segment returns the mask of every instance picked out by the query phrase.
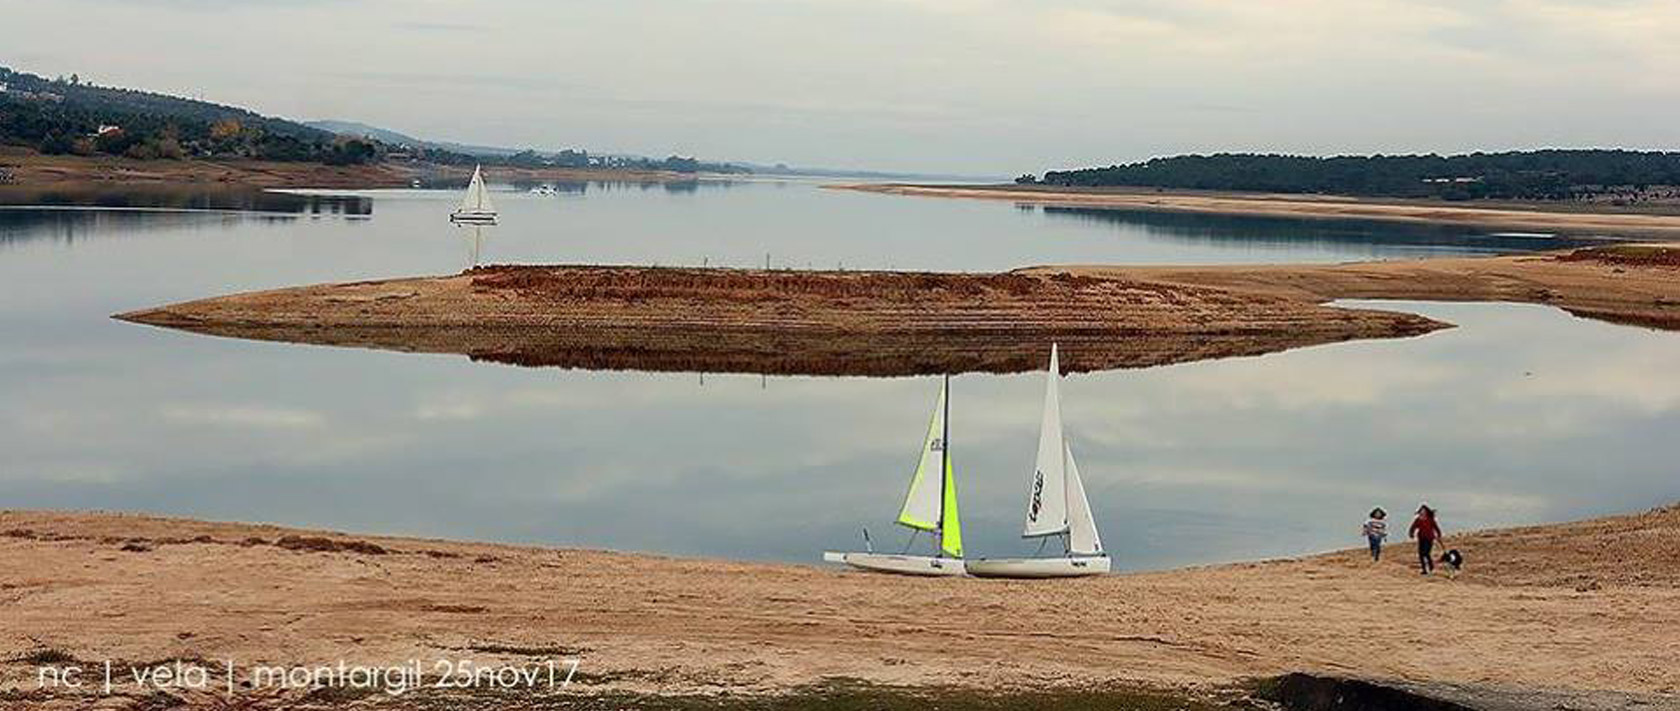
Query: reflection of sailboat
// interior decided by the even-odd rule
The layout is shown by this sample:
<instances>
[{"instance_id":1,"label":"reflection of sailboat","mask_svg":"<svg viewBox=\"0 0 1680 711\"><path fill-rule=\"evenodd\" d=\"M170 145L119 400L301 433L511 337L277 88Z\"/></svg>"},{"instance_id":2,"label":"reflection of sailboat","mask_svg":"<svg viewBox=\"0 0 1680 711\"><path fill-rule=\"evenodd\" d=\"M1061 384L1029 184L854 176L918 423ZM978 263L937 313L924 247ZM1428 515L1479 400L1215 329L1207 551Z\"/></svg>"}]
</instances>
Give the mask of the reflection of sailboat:
<instances>
[{"instance_id":1,"label":"reflection of sailboat","mask_svg":"<svg viewBox=\"0 0 1680 711\"><path fill-rule=\"evenodd\" d=\"M983 559L970 562L966 568L970 574L982 577L1040 578L1085 576L1109 572L1111 564L1102 546L1079 472L1062 427L1058 383L1060 376L1057 348L1053 343L1047 381L1036 466L1029 483L1026 522L1022 537L1031 538L1065 536L1066 550L1064 556L1002 559Z\"/></svg>"},{"instance_id":2,"label":"reflection of sailboat","mask_svg":"<svg viewBox=\"0 0 1680 711\"><path fill-rule=\"evenodd\" d=\"M458 222L456 226L466 231L470 243L470 262L469 267L475 267L479 265L483 236L482 232L486 225L494 223L470 222Z\"/></svg>"},{"instance_id":3,"label":"reflection of sailboat","mask_svg":"<svg viewBox=\"0 0 1680 711\"><path fill-rule=\"evenodd\" d=\"M824 559L871 571L927 576L958 576L964 573L962 541L953 471L948 448L949 380L946 376L923 446L920 460L897 522L914 530L912 544L916 533L927 531L935 535L935 552L932 556L908 554L909 545L902 554L883 554L873 552L825 552Z\"/></svg>"},{"instance_id":4,"label":"reflection of sailboat","mask_svg":"<svg viewBox=\"0 0 1680 711\"><path fill-rule=\"evenodd\" d=\"M476 167L469 183L466 193L460 205L451 215L451 220L457 222L480 223L494 223L498 215L489 197L480 167Z\"/></svg>"}]
</instances>

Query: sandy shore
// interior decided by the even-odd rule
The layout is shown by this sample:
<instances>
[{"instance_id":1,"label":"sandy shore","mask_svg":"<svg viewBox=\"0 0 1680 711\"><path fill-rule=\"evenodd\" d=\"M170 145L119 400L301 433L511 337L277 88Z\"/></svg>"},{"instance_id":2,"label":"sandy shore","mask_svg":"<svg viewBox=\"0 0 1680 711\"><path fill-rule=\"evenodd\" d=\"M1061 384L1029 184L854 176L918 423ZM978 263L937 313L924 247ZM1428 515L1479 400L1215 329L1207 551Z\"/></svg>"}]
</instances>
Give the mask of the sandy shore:
<instances>
[{"instance_id":1,"label":"sandy shore","mask_svg":"<svg viewBox=\"0 0 1680 711\"><path fill-rule=\"evenodd\" d=\"M1022 186L953 186L867 183L831 185L827 187L895 195L1000 200L1024 204L1287 217L1361 219L1460 224L1484 228L1596 235L1621 235L1666 238L1680 237L1680 214L1619 210L1599 204L1585 206L1566 203L1508 202L1468 204L1319 195L1169 191L1140 188L1081 189Z\"/></svg>"},{"instance_id":2,"label":"sandy shore","mask_svg":"<svg viewBox=\"0 0 1680 711\"><path fill-rule=\"evenodd\" d=\"M1067 344L1065 367L1077 372L1263 353L1359 338L1404 337L1428 332L1446 325L1410 314L1326 306L1323 302L1343 298L1527 302L1554 305L1581 316L1663 328L1680 328L1680 249L1622 246L1516 257L1440 259L1325 265L1178 267L1040 266L1005 274L952 274L614 267L487 267L455 275L311 286L224 296L120 314L120 319L214 335L329 345L459 354L495 362L587 368L802 374L902 375L959 372L1016 372L1040 368L1046 341Z\"/></svg>"},{"instance_id":3,"label":"sandy shore","mask_svg":"<svg viewBox=\"0 0 1680 711\"><path fill-rule=\"evenodd\" d=\"M41 186L79 182L162 183L215 183L250 188L334 188L351 189L407 187L415 180L468 180L473 167L415 163L386 162L352 166L332 166L318 163L247 160L142 160L111 156L44 155L17 148L0 148L0 168L10 172L17 186ZM674 182L696 180L696 175L661 171L490 167L485 171L489 179L507 181L578 181Z\"/></svg>"},{"instance_id":4,"label":"sandy shore","mask_svg":"<svg viewBox=\"0 0 1680 711\"><path fill-rule=\"evenodd\" d=\"M42 663L230 659L241 665L393 664L403 660L471 657L488 664L557 657L580 659L578 686L565 693L772 693L830 680L955 689L1153 688L1203 693L1262 676L1305 671L1493 691L1579 693L1641 701L1626 708L1674 708L1680 688L1680 506L1642 514L1527 528L1448 535L1470 563L1457 579L1418 576L1401 544L1375 566L1360 549L1295 559L1055 582L905 579L822 568L301 531L267 526L89 513L0 512L0 690L17 703L88 699L91 694L35 691L37 669ZM277 706L299 694L251 692L246 700ZM131 702L147 695L130 684L115 691Z\"/></svg>"}]
</instances>

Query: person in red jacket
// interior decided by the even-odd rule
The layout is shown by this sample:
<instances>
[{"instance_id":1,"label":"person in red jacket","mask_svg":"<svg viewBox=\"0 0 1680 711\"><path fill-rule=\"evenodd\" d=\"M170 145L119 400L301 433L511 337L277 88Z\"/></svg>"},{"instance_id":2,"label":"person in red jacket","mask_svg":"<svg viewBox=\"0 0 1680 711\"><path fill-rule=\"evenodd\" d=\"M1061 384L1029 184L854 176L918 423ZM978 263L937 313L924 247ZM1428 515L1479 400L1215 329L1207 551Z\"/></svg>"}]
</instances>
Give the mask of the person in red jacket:
<instances>
[{"instance_id":1,"label":"person in red jacket","mask_svg":"<svg viewBox=\"0 0 1680 711\"><path fill-rule=\"evenodd\" d=\"M1419 507L1416 517L1409 528L1408 536L1417 538L1418 553L1422 575L1428 575L1432 572L1434 565L1432 551L1434 544L1442 538L1442 534L1436 519L1436 512L1425 503Z\"/></svg>"}]
</instances>

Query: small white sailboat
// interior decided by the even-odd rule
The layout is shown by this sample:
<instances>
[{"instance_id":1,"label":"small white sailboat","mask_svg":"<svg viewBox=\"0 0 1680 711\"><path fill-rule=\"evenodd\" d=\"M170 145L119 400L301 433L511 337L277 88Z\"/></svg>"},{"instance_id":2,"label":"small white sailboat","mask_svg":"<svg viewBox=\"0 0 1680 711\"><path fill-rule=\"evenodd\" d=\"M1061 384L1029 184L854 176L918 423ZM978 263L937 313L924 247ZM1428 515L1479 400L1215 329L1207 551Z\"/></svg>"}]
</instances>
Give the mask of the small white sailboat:
<instances>
[{"instance_id":1,"label":"small white sailboat","mask_svg":"<svg viewBox=\"0 0 1680 711\"><path fill-rule=\"evenodd\" d=\"M529 191L530 194L540 196L553 196L558 194L557 189L552 185L544 183L532 188Z\"/></svg>"},{"instance_id":2,"label":"small white sailboat","mask_svg":"<svg viewBox=\"0 0 1680 711\"><path fill-rule=\"evenodd\" d=\"M963 548L953 469L949 449L949 376L944 381L924 443L919 462L897 522L913 530L911 544L917 534L924 531L933 534L935 550L933 555L909 555L910 544L899 554L876 553L871 549L864 552L824 552L824 560L871 571L923 576L959 576L964 574Z\"/></svg>"},{"instance_id":3,"label":"small white sailboat","mask_svg":"<svg viewBox=\"0 0 1680 711\"><path fill-rule=\"evenodd\" d=\"M451 220L455 222L480 223L495 223L498 214L490 200L482 175L481 167L475 165L475 169L460 206L451 215Z\"/></svg>"},{"instance_id":4,"label":"small white sailboat","mask_svg":"<svg viewBox=\"0 0 1680 711\"><path fill-rule=\"evenodd\" d=\"M1052 557L981 559L968 562L966 568L969 574L979 577L1033 578L1077 577L1110 572L1111 562L1103 548L1077 466L1062 427L1058 384L1060 376L1057 347L1052 345L1036 465L1029 484L1024 538L1062 537L1065 544L1063 555Z\"/></svg>"}]
</instances>

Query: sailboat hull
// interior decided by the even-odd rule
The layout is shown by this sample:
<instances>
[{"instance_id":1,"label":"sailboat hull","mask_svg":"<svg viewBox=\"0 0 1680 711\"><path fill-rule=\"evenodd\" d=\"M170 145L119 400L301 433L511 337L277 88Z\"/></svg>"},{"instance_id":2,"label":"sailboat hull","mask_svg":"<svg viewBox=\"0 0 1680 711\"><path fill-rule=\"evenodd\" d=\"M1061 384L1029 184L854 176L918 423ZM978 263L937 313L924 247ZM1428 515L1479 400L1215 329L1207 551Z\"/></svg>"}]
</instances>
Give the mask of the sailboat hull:
<instances>
[{"instance_id":1,"label":"sailboat hull","mask_svg":"<svg viewBox=\"0 0 1680 711\"><path fill-rule=\"evenodd\" d=\"M940 577L964 575L965 565L962 559L925 556L886 554L862 552L825 552L824 561L842 563L855 568L875 572L919 576Z\"/></svg>"},{"instance_id":2,"label":"sailboat hull","mask_svg":"<svg viewBox=\"0 0 1680 711\"><path fill-rule=\"evenodd\" d=\"M497 218L497 213L469 212L458 212L452 214L450 218L453 222L472 223L494 223Z\"/></svg>"},{"instance_id":3,"label":"sailboat hull","mask_svg":"<svg viewBox=\"0 0 1680 711\"><path fill-rule=\"evenodd\" d=\"M1105 556L1070 556L1053 558L1022 558L982 559L970 561L966 564L966 572L974 577L1033 579L1079 577L1107 574L1111 569L1111 560Z\"/></svg>"}]
</instances>

